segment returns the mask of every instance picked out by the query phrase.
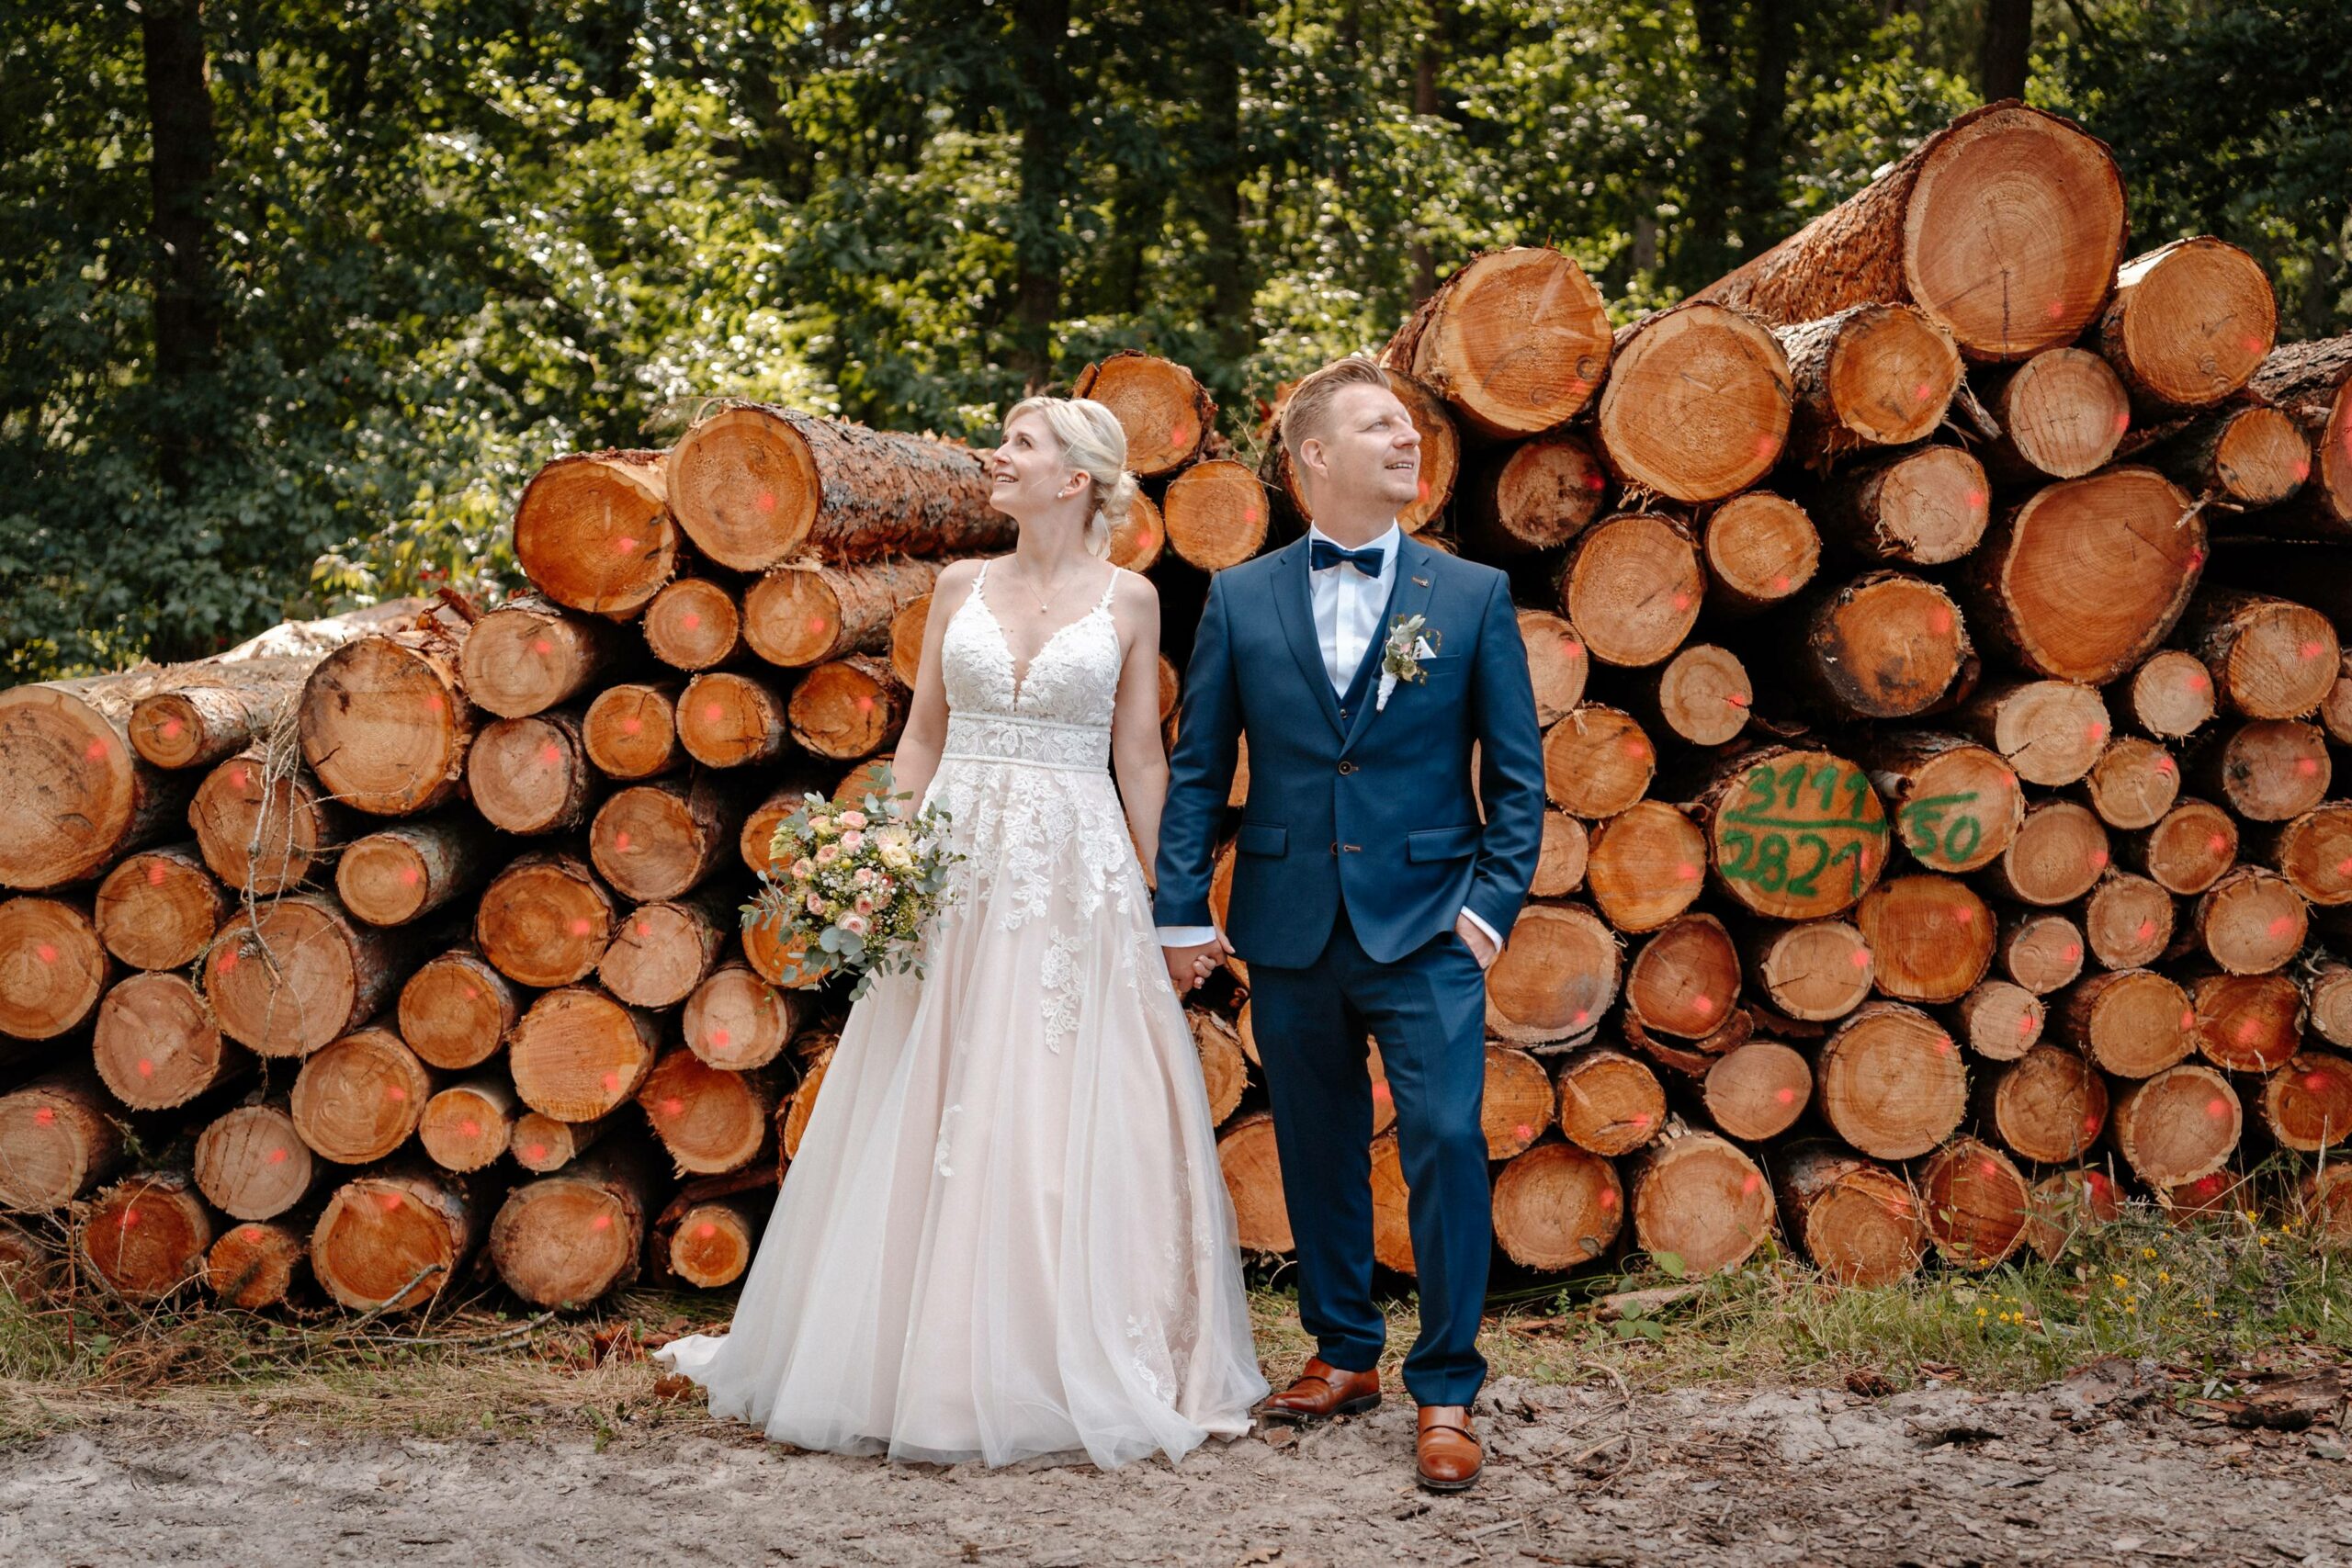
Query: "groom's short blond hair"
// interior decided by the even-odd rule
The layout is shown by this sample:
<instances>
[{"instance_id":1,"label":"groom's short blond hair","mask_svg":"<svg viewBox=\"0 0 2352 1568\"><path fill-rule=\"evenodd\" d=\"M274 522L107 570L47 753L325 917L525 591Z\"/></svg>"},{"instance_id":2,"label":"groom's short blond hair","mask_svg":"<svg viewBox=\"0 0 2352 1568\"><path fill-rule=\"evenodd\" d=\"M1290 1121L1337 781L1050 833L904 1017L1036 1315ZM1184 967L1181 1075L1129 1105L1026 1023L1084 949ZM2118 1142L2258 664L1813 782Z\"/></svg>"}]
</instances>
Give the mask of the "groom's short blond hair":
<instances>
[{"instance_id":1,"label":"groom's short blond hair","mask_svg":"<svg viewBox=\"0 0 2352 1568\"><path fill-rule=\"evenodd\" d=\"M1301 461L1301 447L1306 441L1329 436L1331 404L1348 386L1370 386L1387 389L1387 374L1373 360L1358 354L1331 363L1311 373L1299 382L1282 409L1280 438L1294 466Z\"/></svg>"}]
</instances>

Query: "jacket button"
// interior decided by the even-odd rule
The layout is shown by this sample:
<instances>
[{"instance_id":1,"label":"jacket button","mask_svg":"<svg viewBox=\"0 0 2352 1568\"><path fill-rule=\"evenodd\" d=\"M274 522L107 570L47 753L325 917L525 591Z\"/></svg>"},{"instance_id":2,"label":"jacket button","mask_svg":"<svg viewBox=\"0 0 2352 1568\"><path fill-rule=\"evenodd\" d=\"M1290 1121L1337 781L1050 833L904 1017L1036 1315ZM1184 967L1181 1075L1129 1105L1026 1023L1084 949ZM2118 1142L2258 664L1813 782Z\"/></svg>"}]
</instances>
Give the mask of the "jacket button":
<instances>
[{"instance_id":1,"label":"jacket button","mask_svg":"<svg viewBox=\"0 0 2352 1568\"><path fill-rule=\"evenodd\" d=\"M1335 840L1329 845L1329 852L1332 856L1336 857L1340 851L1340 844Z\"/></svg>"},{"instance_id":2,"label":"jacket button","mask_svg":"<svg viewBox=\"0 0 2352 1568\"><path fill-rule=\"evenodd\" d=\"M1341 760L1338 764L1338 773L1342 775L1351 775L1356 770L1356 766L1351 760Z\"/></svg>"}]
</instances>

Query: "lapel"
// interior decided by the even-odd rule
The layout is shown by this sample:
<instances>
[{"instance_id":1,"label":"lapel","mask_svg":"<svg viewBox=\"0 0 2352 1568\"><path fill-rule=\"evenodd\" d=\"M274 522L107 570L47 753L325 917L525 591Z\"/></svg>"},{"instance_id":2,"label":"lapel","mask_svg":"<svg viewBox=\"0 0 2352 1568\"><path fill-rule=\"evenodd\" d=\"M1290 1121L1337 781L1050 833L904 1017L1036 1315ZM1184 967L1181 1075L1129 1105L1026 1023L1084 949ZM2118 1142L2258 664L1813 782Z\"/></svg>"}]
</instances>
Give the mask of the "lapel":
<instances>
[{"instance_id":1,"label":"lapel","mask_svg":"<svg viewBox=\"0 0 2352 1568\"><path fill-rule=\"evenodd\" d=\"M1336 735L1343 732L1338 703L1325 666L1314 618L1308 567L1311 552L1305 537L1294 543L1274 574L1273 598L1289 648L1324 716Z\"/></svg>"},{"instance_id":2,"label":"lapel","mask_svg":"<svg viewBox=\"0 0 2352 1568\"><path fill-rule=\"evenodd\" d=\"M1343 739L1342 752L1351 749L1363 736L1379 707L1375 698L1388 631L1397 618L1425 614L1433 592L1436 572L1433 564L1438 553L1419 543L1409 533L1400 536L1391 594L1373 634L1367 657L1374 661L1370 684Z\"/></svg>"}]
</instances>

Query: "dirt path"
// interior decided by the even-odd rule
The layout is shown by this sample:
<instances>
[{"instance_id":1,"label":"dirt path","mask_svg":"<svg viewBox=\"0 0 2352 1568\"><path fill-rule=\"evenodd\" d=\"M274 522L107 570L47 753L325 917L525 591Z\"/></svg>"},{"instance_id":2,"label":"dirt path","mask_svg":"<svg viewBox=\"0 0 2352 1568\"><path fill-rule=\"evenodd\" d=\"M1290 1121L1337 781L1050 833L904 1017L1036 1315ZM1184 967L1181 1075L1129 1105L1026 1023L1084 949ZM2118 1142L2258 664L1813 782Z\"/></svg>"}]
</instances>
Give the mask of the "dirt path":
<instances>
[{"instance_id":1,"label":"dirt path","mask_svg":"<svg viewBox=\"0 0 2352 1568\"><path fill-rule=\"evenodd\" d=\"M17 1568L67 1564L398 1562L633 1568L660 1563L1215 1564L1557 1563L1600 1564L2352 1564L2352 1472L2334 1433L2246 1435L2166 1410L2152 1372L2111 1365L2033 1394L1981 1395L1942 1388L1868 1400L1841 1391L1689 1392L1622 1400L1613 1389L1496 1384L1485 1416L1492 1456L1487 1480L1468 1497L1433 1501L1412 1488L1407 1470L1411 1413L1394 1402L1373 1416L1293 1438L1232 1443L1173 1469L1159 1462L1120 1472L942 1470L783 1452L741 1427L695 1421L618 1432L601 1453L585 1440L358 1438L143 1413L0 1452L0 1560Z\"/></svg>"}]
</instances>

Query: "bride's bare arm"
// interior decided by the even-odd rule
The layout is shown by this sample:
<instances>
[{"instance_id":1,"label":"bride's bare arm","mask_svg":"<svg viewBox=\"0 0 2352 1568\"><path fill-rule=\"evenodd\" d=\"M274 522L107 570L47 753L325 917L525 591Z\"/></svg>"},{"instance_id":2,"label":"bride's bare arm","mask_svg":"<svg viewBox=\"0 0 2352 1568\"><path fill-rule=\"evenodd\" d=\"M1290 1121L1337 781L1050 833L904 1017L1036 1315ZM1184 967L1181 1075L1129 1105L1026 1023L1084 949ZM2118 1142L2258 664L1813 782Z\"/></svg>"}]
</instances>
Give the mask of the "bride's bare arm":
<instances>
[{"instance_id":1,"label":"bride's bare arm","mask_svg":"<svg viewBox=\"0 0 2352 1568\"><path fill-rule=\"evenodd\" d=\"M1113 722L1113 761L1121 797L1148 882L1156 860L1159 825L1170 777L1159 709L1159 604L1156 589L1139 574L1123 573L1113 606L1125 651Z\"/></svg>"},{"instance_id":2,"label":"bride's bare arm","mask_svg":"<svg viewBox=\"0 0 2352 1568\"><path fill-rule=\"evenodd\" d=\"M909 815L920 805L937 769L946 733L948 712L942 677L941 645L945 628L968 594L978 566L969 559L955 561L943 570L934 587L927 617L917 682L909 715L892 760L893 792L911 796L897 808Z\"/></svg>"}]
</instances>

